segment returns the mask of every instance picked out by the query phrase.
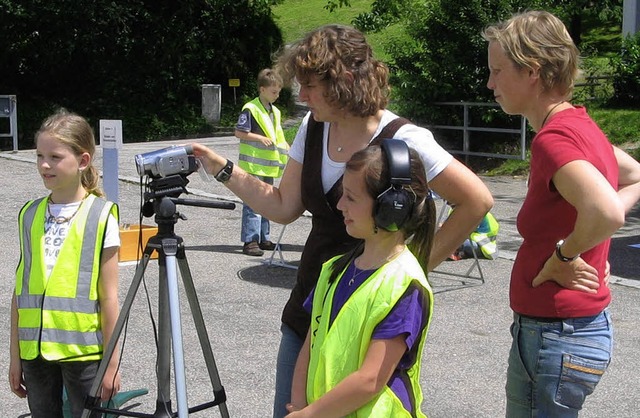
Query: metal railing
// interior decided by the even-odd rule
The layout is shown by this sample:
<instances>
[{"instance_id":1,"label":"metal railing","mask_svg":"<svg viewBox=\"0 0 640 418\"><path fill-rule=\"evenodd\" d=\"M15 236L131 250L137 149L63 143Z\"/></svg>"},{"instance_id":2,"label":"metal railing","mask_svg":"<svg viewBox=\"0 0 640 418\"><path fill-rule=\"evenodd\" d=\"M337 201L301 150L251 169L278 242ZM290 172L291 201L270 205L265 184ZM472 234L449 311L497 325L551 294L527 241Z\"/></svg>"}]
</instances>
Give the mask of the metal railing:
<instances>
[{"instance_id":1,"label":"metal railing","mask_svg":"<svg viewBox=\"0 0 640 418\"><path fill-rule=\"evenodd\" d=\"M436 105L447 106L462 106L463 110L463 126L441 125L429 125L428 128L432 130L449 130L462 131L463 135L462 144L462 150L446 150L453 154L459 154L467 156L475 156L497 158L526 160L526 127L527 123L526 118L521 117L520 129L491 127L478 127L470 126L469 107L500 107L495 103L471 102L437 102ZM504 134L520 134L520 155L480 152L470 151L470 137L472 132L490 132Z\"/></svg>"},{"instance_id":2,"label":"metal railing","mask_svg":"<svg viewBox=\"0 0 640 418\"><path fill-rule=\"evenodd\" d=\"M9 118L9 133L0 133L0 138L5 137L11 137L13 141L13 151L18 151L17 115L17 101L15 95L0 95L0 118Z\"/></svg>"},{"instance_id":3,"label":"metal railing","mask_svg":"<svg viewBox=\"0 0 640 418\"><path fill-rule=\"evenodd\" d=\"M585 99L591 101L597 100L598 90L603 90L608 83L611 87L611 91L613 89L609 80L613 80L613 76L609 75L603 75L599 76L595 75L589 75L591 76L586 76L579 82L574 85L576 91L583 90L587 92Z\"/></svg>"}]
</instances>

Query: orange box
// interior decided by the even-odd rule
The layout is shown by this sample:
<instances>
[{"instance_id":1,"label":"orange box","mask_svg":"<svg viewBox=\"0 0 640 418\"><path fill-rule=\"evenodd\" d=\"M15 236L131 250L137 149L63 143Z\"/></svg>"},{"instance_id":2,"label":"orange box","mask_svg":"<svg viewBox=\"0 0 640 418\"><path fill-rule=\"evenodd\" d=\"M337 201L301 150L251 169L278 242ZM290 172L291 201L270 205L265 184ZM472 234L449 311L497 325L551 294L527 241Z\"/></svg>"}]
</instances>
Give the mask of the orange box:
<instances>
[{"instance_id":1,"label":"orange box","mask_svg":"<svg viewBox=\"0 0 640 418\"><path fill-rule=\"evenodd\" d=\"M121 245L119 249L119 262L132 261L137 261L139 256L142 256L142 250L139 250L140 246L139 244L140 230L141 228L142 249L144 249L150 237L157 235L158 229L156 226L142 225L141 227L138 225L128 225L130 226L120 227L120 233ZM154 250L150 257L153 259L158 259L158 253Z\"/></svg>"}]
</instances>

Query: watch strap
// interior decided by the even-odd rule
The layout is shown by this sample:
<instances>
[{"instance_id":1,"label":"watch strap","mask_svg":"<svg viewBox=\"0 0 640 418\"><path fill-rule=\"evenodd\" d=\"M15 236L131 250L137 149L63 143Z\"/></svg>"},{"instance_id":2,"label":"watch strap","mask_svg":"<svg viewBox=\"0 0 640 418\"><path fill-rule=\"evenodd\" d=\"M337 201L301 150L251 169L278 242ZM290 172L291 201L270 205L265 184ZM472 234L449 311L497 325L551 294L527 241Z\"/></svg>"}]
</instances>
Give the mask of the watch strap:
<instances>
[{"instance_id":1,"label":"watch strap","mask_svg":"<svg viewBox=\"0 0 640 418\"><path fill-rule=\"evenodd\" d=\"M215 175L215 179L218 181L223 183L229 180L232 174L234 165L233 162L227 159L227 161L224 167Z\"/></svg>"},{"instance_id":2,"label":"watch strap","mask_svg":"<svg viewBox=\"0 0 640 418\"><path fill-rule=\"evenodd\" d=\"M564 240L561 240L557 242L556 246L555 253L559 260L563 262L569 262L573 261L578 258L581 254L578 254L573 257L567 257L562 254L561 250L561 246L564 244Z\"/></svg>"}]
</instances>

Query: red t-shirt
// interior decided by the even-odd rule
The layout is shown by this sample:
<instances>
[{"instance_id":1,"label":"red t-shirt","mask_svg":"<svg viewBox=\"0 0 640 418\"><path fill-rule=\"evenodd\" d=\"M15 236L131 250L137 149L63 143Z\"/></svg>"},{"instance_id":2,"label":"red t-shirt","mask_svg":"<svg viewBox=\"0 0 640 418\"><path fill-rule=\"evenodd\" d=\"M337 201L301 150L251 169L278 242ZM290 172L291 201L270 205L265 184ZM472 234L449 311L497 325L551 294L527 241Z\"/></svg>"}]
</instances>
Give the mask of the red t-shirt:
<instances>
[{"instance_id":1,"label":"red t-shirt","mask_svg":"<svg viewBox=\"0 0 640 418\"><path fill-rule=\"evenodd\" d=\"M524 241L518 252L511 275L510 294L511 309L523 315L541 317L566 318L597 315L609 304L611 297L608 286L602 284L610 243L609 239L582 254L583 259L598 270L601 285L596 295L564 288L551 280L534 289L530 284L555 250L555 244L573 231L577 214L576 210L557 192L551 178L563 165L576 160L586 160L598 169L616 190L618 185L618 166L611 144L583 107L557 112L536 136L531 145L531 167L527 195L517 218L517 227Z\"/></svg>"}]
</instances>

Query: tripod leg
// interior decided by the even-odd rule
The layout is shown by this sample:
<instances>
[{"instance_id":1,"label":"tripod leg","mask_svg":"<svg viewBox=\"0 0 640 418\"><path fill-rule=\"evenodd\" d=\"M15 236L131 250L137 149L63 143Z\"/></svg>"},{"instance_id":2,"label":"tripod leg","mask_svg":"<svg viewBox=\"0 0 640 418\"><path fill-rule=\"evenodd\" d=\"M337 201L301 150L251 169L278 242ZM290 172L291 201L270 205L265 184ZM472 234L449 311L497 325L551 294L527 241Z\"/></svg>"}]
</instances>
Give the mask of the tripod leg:
<instances>
[{"instance_id":1,"label":"tripod leg","mask_svg":"<svg viewBox=\"0 0 640 418\"><path fill-rule=\"evenodd\" d=\"M189 303L205 361L211 381L216 401L221 400L218 405L222 418L228 418L229 416L226 404L226 395L222 386L208 335L192 277L185 254L184 247L182 247L177 256L178 264L183 282L187 299Z\"/></svg>"},{"instance_id":2,"label":"tripod leg","mask_svg":"<svg viewBox=\"0 0 640 418\"><path fill-rule=\"evenodd\" d=\"M166 266L166 258L164 251L160 251L158 260L159 272L158 295L158 322L157 329L158 335L157 362L156 366L157 388L156 408L154 416L159 417L172 417L171 394L171 330L169 306Z\"/></svg>"},{"instance_id":3,"label":"tripod leg","mask_svg":"<svg viewBox=\"0 0 640 418\"><path fill-rule=\"evenodd\" d=\"M147 246L144 251L142 261L138 265L130 287L121 309L110 340L107 345L105 350L95 378L89 393L89 397L93 397L93 399L88 399L86 403L94 407L99 406L99 396L98 391L103 379L125 323L128 318L132 304L134 300L140 284L154 248ZM81 418L89 418L91 411L86 404Z\"/></svg>"},{"instance_id":4,"label":"tripod leg","mask_svg":"<svg viewBox=\"0 0 640 418\"><path fill-rule=\"evenodd\" d=\"M169 305L169 310L171 322L171 335L173 354L178 415L179 418L188 418L188 409L183 346L181 320L180 319L180 307L177 274L176 254L178 247L178 240L174 238L166 238L162 240L162 244L166 257L166 277Z\"/></svg>"}]
</instances>

